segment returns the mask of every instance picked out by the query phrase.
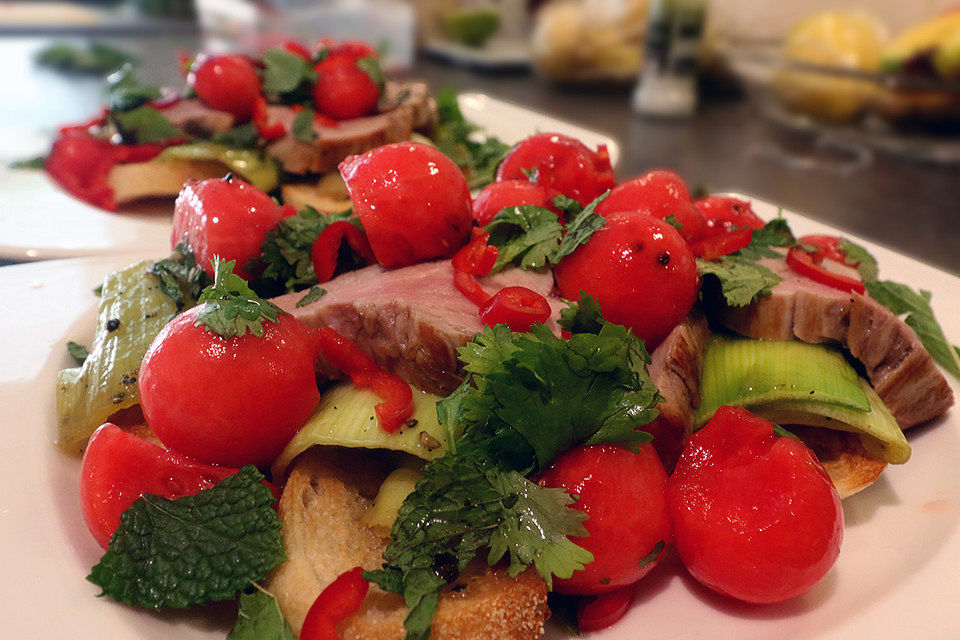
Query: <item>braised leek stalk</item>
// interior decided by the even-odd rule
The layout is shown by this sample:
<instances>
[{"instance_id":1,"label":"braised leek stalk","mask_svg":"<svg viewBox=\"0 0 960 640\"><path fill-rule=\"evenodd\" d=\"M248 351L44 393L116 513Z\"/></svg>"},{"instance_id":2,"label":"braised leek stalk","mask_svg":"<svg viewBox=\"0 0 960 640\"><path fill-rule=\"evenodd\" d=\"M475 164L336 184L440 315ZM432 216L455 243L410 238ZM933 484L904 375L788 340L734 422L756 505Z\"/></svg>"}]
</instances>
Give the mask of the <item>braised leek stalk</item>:
<instances>
[{"instance_id":1,"label":"braised leek stalk","mask_svg":"<svg viewBox=\"0 0 960 640\"><path fill-rule=\"evenodd\" d=\"M870 385L862 379L838 351L825 346L796 342L774 342L716 336L706 348L702 380L702 402L695 417L695 426L703 426L721 405L744 406L755 414L779 424L812 426L857 433L869 456L894 464L905 463L910 456L910 448L896 420Z\"/></svg>"},{"instance_id":2,"label":"braised leek stalk","mask_svg":"<svg viewBox=\"0 0 960 640\"><path fill-rule=\"evenodd\" d=\"M258 189L268 192L276 188L279 182L279 171L277 163L257 151L246 149L237 149L211 142L198 142L170 147L161 152L161 158L171 159L220 162L230 171L245 179Z\"/></svg>"},{"instance_id":3,"label":"braised leek stalk","mask_svg":"<svg viewBox=\"0 0 960 640\"><path fill-rule=\"evenodd\" d=\"M163 291L161 280L150 272L154 261L144 261L108 275L104 282L99 306L96 332L89 355L81 367L59 371L57 385L58 444L67 450L79 452L91 434L115 412L139 404L138 376L140 364L147 349L160 330L177 312L176 302Z\"/></svg>"},{"instance_id":4,"label":"braised leek stalk","mask_svg":"<svg viewBox=\"0 0 960 640\"><path fill-rule=\"evenodd\" d=\"M432 459L443 455L446 451L446 437L443 427L439 424L436 413L436 404L440 397L415 389L413 390L414 410L406 425L394 433L388 433L380 428L374 408L381 400L372 391L355 388L351 383L342 383L325 392L313 414L276 460L273 467L274 477L282 477L284 469L298 455L312 446L319 445L384 449L402 451L424 459Z\"/></svg>"}]
</instances>

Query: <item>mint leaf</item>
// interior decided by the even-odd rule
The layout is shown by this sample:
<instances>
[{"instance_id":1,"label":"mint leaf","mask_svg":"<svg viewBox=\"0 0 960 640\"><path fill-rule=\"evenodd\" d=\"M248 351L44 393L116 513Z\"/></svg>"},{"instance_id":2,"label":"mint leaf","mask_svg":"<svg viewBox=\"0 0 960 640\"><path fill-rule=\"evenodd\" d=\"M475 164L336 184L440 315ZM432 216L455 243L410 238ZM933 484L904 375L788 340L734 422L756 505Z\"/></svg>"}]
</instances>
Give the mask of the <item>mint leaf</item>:
<instances>
[{"instance_id":1,"label":"mint leaf","mask_svg":"<svg viewBox=\"0 0 960 640\"><path fill-rule=\"evenodd\" d=\"M839 250L844 253L847 263L855 266L861 278L865 283L877 280L879 271L877 262L873 255L868 252L865 248L845 238L843 238L838 246Z\"/></svg>"},{"instance_id":2,"label":"mint leaf","mask_svg":"<svg viewBox=\"0 0 960 640\"><path fill-rule=\"evenodd\" d=\"M36 157L13 161L8 164L8 168L13 169L44 169L47 156L38 156Z\"/></svg>"},{"instance_id":3,"label":"mint leaf","mask_svg":"<svg viewBox=\"0 0 960 640\"><path fill-rule=\"evenodd\" d=\"M906 285L890 281L879 281L865 282L867 294L898 316L906 315L904 322L914 330L923 345L936 362L956 378L960 380L960 353L952 348L935 317L930 302L931 296L930 292L922 290L918 293Z\"/></svg>"},{"instance_id":4,"label":"mint leaf","mask_svg":"<svg viewBox=\"0 0 960 640\"><path fill-rule=\"evenodd\" d=\"M701 277L713 276L718 280L726 303L732 306L744 306L750 304L758 297L771 294L772 290L782 279L766 267L750 259L735 255L727 255L715 261L709 261L701 259L696 260Z\"/></svg>"},{"instance_id":5,"label":"mint leaf","mask_svg":"<svg viewBox=\"0 0 960 640\"><path fill-rule=\"evenodd\" d=\"M82 366L89 355L89 350L84 346L72 341L68 341L66 344L66 348L68 353L78 366Z\"/></svg>"},{"instance_id":6,"label":"mint leaf","mask_svg":"<svg viewBox=\"0 0 960 640\"><path fill-rule=\"evenodd\" d=\"M226 640L296 640L289 625L283 617L276 600L271 594L257 588L251 593L241 592L239 603L238 621L234 627L227 636Z\"/></svg>"},{"instance_id":7,"label":"mint leaf","mask_svg":"<svg viewBox=\"0 0 960 640\"><path fill-rule=\"evenodd\" d=\"M173 138L185 137L185 132L171 124L169 120L158 110L148 105L143 105L127 111L119 112L113 112L110 117L121 133L139 144L161 142Z\"/></svg>"},{"instance_id":8,"label":"mint leaf","mask_svg":"<svg viewBox=\"0 0 960 640\"><path fill-rule=\"evenodd\" d=\"M327 291L319 286L314 286L295 304L296 308L301 308L310 304L311 303L316 301L326 295Z\"/></svg>"},{"instance_id":9,"label":"mint leaf","mask_svg":"<svg viewBox=\"0 0 960 640\"><path fill-rule=\"evenodd\" d=\"M142 83L134 77L133 66L128 63L107 77L108 89L108 105L111 112L126 111L136 108L151 100L155 100L161 97L161 92L159 88Z\"/></svg>"},{"instance_id":10,"label":"mint leaf","mask_svg":"<svg viewBox=\"0 0 960 640\"><path fill-rule=\"evenodd\" d=\"M270 48L262 56L264 67L262 72L263 82L263 88L266 93L279 95L291 92L298 88L303 82L312 82L316 80L316 76L309 63L298 55L281 48Z\"/></svg>"},{"instance_id":11,"label":"mint leaf","mask_svg":"<svg viewBox=\"0 0 960 640\"><path fill-rule=\"evenodd\" d=\"M259 134L255 125L251 123L247 123L233 128L224 132L215 133L210 139L211 142L233 148L248 149L255 147L259 139Z\"/></svg>"},{"instance_id":12,"label":"mint leaf","mask_svg":"<svg viewBox=\"0 0 960 640\"><path fill-rule=\"evenodd\" d=\"M251 289L243 278L233 273L235 261L224 261L216 255L212 261L215 273L213 284L205 288L198 299L198 303L207 303L197 316L196 324L205 326L224 338L242 336L248 331L259 338L264 335L263 320L278 322L278 313L282 311L275 304L261 298Z\"/></svg>"},{"instance_id":13,"label":"mint leaf","mask_svg":"<svg viewBox=\"0 0 960 640\"><path fill-rule=\"evenodd\" d=\"M211 278L196 262L195 257L185 238L176 245L172 255L153 264L150 271L160 279L160 285L163 292L176 302L178 312L196 305L202 290L212 282Z\"/></svg>"},{"instance_id":14,"label":"mint leaf","mask_svg":"<svg viewBox=\"0 0 960 640\"><path fill-rule=\"evenodd\" d=\"M682 223L680 222L674 214L670 214L663 220L668 224L674 227L676 230L681 231L683 227Z\"/></svg>"},{"instance_id":15,"label":"mint leaf","mask_svg":"<svg viewBox=\"0 0 960 640\"><path fill-rule=\"evenodd\" d=\"M139 498L122 514L120 526L111 539L108 550L87 578L102 588L102 593L120 602L152 609L167 607L181 608L213 601L233 599L238 591L264 576L285 559L280 529L281 523L272 507L274 496L262 482L263 476L252 466L248 465L212 488L203 490L195 495L172 500L148 494Z\"/></svg>"},{"instance_id":16,"label":"mint leaf","mask_svg":"<svg viewBox=\"0 0 960 640\"><path fill-rule=\"evenodd\" d=\"M310 205L295 215L283 218L276 226L265 234L260 256L244 267L248 272L260 274L253 283L256 290L265 297L287 293L317 284L311 256L312 246L322 231L335 221L346 220L360 227L359 220L351 210L331 214L321 213ZM362 259L349 254L342 257L344 265L348 270L366 264Z\"/></svg>"},{"instance_id":17,"label":"mint leaf","mask_svg":"<svg viewBox=\"0 0 960 640\"><path fill-rule=\"evenodd\" d=\"M295 115L291 128L291 132L296 139L306 142L311 142L319 136L313 129L314 121L314 111L310 108L304 108Z\"/></svg>"}]
</instances>

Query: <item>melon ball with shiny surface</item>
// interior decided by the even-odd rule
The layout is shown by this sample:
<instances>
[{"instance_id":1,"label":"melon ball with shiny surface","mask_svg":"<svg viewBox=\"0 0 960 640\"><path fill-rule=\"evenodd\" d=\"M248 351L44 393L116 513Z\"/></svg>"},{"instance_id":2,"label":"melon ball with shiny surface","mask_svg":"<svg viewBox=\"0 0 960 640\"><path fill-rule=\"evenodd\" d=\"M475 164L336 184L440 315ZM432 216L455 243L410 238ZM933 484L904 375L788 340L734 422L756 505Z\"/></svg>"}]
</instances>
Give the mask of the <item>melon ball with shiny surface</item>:
<instances>
[{"instance_id":1,"label":"melon ball with shiny surface","mask_svg":"<svg viewBox=\"0 0 960 640\"><path fill-rule=\"evenodd\" d=\"M345 160L338 166L377 261L387 268L401 267L436 258L450 256L468 242L472 221L470 191L464 176L456 164L435 148L420 143L402 142L383 146Z\"/></svg>"},{"instance_id":2,"label":"melon ball with shiny surface","mask_svg":"<svg viewBox=\"0 0 960 640\"><path fill-rule=\"evenodd\" d=\"M634 212L618 212L605 216L606 223L587 242L561 261L555 270L557 286L562 297L576 301L582 291L596 298L606 319L629 328L644 341L648 349L654 349L689 312L696 298L698 286L698 275L694 257L677 230L668 223L645 214Z\"/></svg>"}]
</instances>

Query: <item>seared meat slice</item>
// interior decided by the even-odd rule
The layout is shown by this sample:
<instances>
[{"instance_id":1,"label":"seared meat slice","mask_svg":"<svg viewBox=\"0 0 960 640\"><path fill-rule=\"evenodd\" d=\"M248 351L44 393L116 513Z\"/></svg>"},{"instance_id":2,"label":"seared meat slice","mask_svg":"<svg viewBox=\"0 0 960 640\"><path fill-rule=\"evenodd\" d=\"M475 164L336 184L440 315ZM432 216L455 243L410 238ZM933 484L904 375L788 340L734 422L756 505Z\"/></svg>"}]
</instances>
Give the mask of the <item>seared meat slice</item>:
<instances>
[{"instance_id":1,"label":"seared meat slice","mask_svg":"<svg viewBox=\"0 0 960 640\"><path fill-rule=\"evenodd\" d=\"M233 127L235 119L232 114L212 108L199 99L193 98L180 100L168 107L163 108L162 113L173 125L180 128L190 135L205 138L217 133L225 132Z\"/></svg>"},{"instance_id":2,"label":"seared meat slice","mask_svg":"<svg viewBox=\"0 0 960 640\"><path fill-rule=\"evenodd\" d=\"M658 406L660 413L656 420L643 428L654 436L653 443L666 468L671 471L681 452L686 440L692 432L694 410L699 406L701 400L700 375L703 352L711 334L708 324L700 308L695 306L690 313L664 340L651 354L650 376L664 398Z\"/></svg>"},{"instance_id":3,"label":"seared meat slice","mask_svg":"<svg viewBox=\"0 0 960 640\"><path fill-rule=\"evenodd\" d=\"M380 104L380 114L343 121L335 127L313 126L318 137L310 143L299 139L292 135L292 124L296 114L289 107L279 106L268 106L268 120L283 123L289 133L267 147L267 153L281 161L284 171L300 175L311 173L318 174L334 171L342 160L351 155L358 154L382 145L410 139L412 132L431 128L437 119L437 106L424 83L389 83Z\"/></svg>"},{"instance_id":4,"label":"seared meat slice","mask_svg":"<svg viewBox=\"0 0 960 640\"><path fill-rule=\"evenodd\" d=\"M364 525L360 519L371 504L380 483L391 468L381 453L316 446L296 460L281 497L278 512L283 524L283 535L287 558L268 578L267 589L275 596L285 618L298 634L309 608L321 591L340 574L356 566L372 569L381 567L383 551L388 541L387 532ZM452 640L481 638L487 640L533 640L540 637L549 612L546 605L546 585L532 568L511 579L503 568L492 568L478 562L471 565L455 582L444 589L433 622L432 638ZM385 592L372 584L359 612L338 626L339 637L349 640L399 640L404 637L403 623L407 610L400 596Z\"/></svg>"},{"instance_id":5,"label":"seared meat slice","mask_svg":"<svg viewBox=\"0 0 960 640\"><path fill-rule=\"evenodd\" d=\"M727 307L717 295L714 305L717 317L726 327L749 337L774 340L798 339L810 343L839 343L861 362L873 387L904 429L942 415L953 403L953 395L948 383L914 332L888 309L868 296L843 292L799 275L789 268L783 260L766 259L760 262L783 278L770 295L762 297L750 305L742 307Z\"/></svg>"},{"instance_id":6,"label":"seared meat slice","mask_svg":"<svg viewBox=\"0 0 960 640\"><path fill-rule=\"evenodd\" d=\"M423 390L445 395L456 388L462 380L456 349L465 344L483 329L476 307L453 286L453 269L448 259L388 271L377 265L344 274L322 285L328 293L318 300L299 309L294 306L304 293L287 294L272 301L310 326L332 328L370 355L382 366ZM552 274L509 269L481 280L484 287L491 294L503 287L514 285L525 286L545 296L555 311L548 325L559 333L555 320L564 305L560 299L552 295L553 283Z\"/></svg>"}]
</instances>

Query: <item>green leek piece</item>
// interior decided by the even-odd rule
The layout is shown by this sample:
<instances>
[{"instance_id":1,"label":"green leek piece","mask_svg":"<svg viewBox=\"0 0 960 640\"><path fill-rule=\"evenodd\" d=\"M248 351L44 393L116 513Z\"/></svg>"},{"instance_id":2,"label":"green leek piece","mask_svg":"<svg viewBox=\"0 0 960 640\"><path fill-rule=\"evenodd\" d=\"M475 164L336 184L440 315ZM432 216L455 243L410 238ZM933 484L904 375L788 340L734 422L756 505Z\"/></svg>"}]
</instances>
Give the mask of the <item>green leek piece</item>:
<instances>
[{"instance_id":1,"label":"green leek piece","mask_svg":"<svg viewBox=\"0 0 960 640\"><path fill-rule=\"evenodd\" d=\"M858 434L867 454L874 458L893 464L903 464L910 458L911 450L901 429L889 410L866 380L860 379L860 383L870 402L871 412L862 412L824 403L805 401L787 401L773 402L750 408L756 415L779 424L797 424L853 432Z\"/></svg>"},{"instance_id":2,"label":"green leek piece","mask_svg":"<svg viewBox=\"0 0 960 640\"><path fill-rule=\"evenodd\" d=\"M866 412L870 410L870 404L859 383L857 373L839 352L822 346L795 341L762 341L737 337L715 336L705 349L701 382L702 402L695 416L695 426L702 426L721 405L754 406L773 401L815 401Z\"/></svg>"},{"instance_id":3,"label":"green leek piece","mask_svg":"<svg viewBox=\"0 0 960 640\"><path fill-rule=\"evenodd\" d=\"M381 528L387 531L391 529L397 517L400 506L409 494L412 493L418 480L422 477L422 473L416 468L404 466L395 470L385 478L372 505L362 516L361 521L368 526Z\"/></svg>"},{"instance_id":4,"label":"green leek piece","mask_svg":"<svg viewBox=\"0 0 960 640\"><path fill-rule=\"evenodd\" d=\"M274 477L282 477L285 469L294 458L312 446L319 445L384 449L402 451L424 459L434 459L446 452L446 437L443 427L439 424L436 413L436 404L442 397L413 389L414 410L408 424L395 433L386 433L379 425L374 408L381 400L375 393L365 389L357 389L350 383L342 383L325 392L314 412L301 429L287 445L274 464Z\"/></svg>"},{"instance_id":5,"label":"green leek piece","mask_svg":"<svg viewBox=\"0 0 960 640\"><path fill-rule=\"evenodd\" d=\"M232 148L212 142L199 142L169 147L161 153L160 158L171 159L220 162L228 169L251 183L254 187L267 192L274 190L279 183L279 171L277 163L255 150Z\"/></svg>"},{"instance_id":6,"label":"green leek piece","mask_svg":"<svg viewBox=\"0 0 960 640\"><path fill-rule=\"evenodd\" d=\"M58 373L57 386L58 444L69 451L79 452L91 434L115 412L139 404L138 373L145 352L157 334L177 312L177 304L162 290L160 278L148 272L155 262L144 261L108 275L104 281L98 313L97 327L91 351L81 367L62 370Z\"/></svg>"}]
</instances>

